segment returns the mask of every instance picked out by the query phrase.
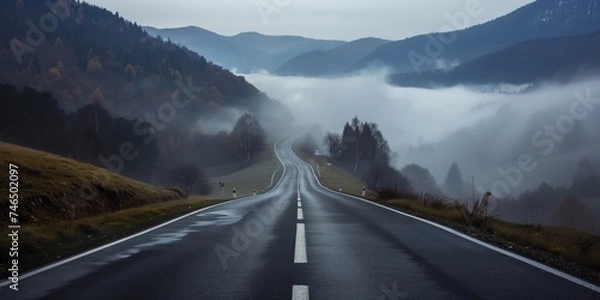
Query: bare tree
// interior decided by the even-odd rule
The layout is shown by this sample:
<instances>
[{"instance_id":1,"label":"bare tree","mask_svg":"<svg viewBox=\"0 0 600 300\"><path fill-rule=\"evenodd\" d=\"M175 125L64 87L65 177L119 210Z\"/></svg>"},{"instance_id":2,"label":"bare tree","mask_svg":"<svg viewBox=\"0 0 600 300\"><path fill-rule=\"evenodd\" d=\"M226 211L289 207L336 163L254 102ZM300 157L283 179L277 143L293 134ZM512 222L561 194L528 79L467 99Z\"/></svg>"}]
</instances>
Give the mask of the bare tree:
<instances>
[{"instance_id":1,"label":"bare tree","mask_svg":"<svg viewBox=\"0 0 600 300\"><path fill-rule=\"evenodd\" d=\"M343 149L342 139L340 135L334 133L328 132L325 137L324 139L324 143L326 146L328 150L329 154L331 158L337 158L341 153Z\"/></svg>"},{"instance_id":2,"label":"bare tree","mask_svg":"<svg viewBox=\"0 0 600 300\"><path fill-rule=\"evenodd\" d=\"M250 114L246 113L238 119L237 123L230 135L230 139L232 144L233 152L236 157L243 158L247 160L251 160L252 156L262 150L266 139L264 130L256 117Z\"/></svg>"}]
</instances>

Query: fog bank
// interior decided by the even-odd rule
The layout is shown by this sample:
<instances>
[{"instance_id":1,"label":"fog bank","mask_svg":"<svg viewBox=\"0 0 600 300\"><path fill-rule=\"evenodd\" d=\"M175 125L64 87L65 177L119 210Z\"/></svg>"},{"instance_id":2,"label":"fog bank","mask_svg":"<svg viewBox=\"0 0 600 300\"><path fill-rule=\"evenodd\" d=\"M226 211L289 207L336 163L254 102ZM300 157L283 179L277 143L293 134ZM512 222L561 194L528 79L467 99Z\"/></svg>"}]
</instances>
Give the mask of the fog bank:
<instances>
[{"instance_id":1,"label":"fog bank","mask_svg":"<svg viewBox=\"0 0 600 300\"><path fill-rule=\"evenodd\" d=\"M600 77L566 85L545 85L530 91L510 94L496 91L522 90L522 87L467 87L463 86L431 90L390 86L385 81L385 72L350 77L329 79L274 76L266 73L244 74L248 81L288 106L299 123L318 123L326 130L340 133L344 123L356 115L362 120L377 123L390 144L392 150L398 154L396 165L401 167L409 163L416 163L430 169L440 184L443 180L452 161L458 162L466 181L474 174L478 187L488 190L495 186L498 194L521 192L528 188L536 188L543 180L555 185L567 185L575 171L577 161L584 157L589 157L600 171L600 130ZM519 167L520 160L528 163L528 170L515 171L513 167Z\"/></svg>"}]
</instances>

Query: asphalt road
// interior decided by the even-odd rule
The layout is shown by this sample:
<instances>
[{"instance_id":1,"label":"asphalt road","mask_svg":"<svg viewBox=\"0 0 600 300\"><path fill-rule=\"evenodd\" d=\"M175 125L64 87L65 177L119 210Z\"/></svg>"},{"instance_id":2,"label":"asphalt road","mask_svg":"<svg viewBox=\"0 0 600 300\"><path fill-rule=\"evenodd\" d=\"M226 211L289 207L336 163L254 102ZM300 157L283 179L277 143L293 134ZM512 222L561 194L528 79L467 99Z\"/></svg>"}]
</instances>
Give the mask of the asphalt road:
<instances>
[{"instance_id":1,"label":"asphalt road","mask_svg":"<svg viewBox=\"0 0 600 300\"><path fill-rule=\"evenodd\" d=\"M276 152L285 166L284 175L278 184L268 193L207 208L153 230L64 262L23 275L17 293L4 286L0 289L0 299L260 299L559 299L600 299L599 288L541 265L535 266L509 253L502 253L488 245L462 237L452 231L376 205L327 190L320 186L309 167L291 152L291 141L289 137L277 143Z\"/></svg>"}]
</instances>

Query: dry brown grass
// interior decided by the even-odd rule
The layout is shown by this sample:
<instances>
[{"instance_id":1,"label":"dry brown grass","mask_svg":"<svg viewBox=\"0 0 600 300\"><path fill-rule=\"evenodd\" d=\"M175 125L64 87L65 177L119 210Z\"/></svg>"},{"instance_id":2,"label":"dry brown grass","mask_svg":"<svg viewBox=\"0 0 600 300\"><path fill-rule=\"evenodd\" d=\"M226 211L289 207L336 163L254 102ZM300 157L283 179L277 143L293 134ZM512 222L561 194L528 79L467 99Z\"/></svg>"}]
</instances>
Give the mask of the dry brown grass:
<instances>
[{"instance_id":1,"label":"dry brown grass","mask_svg":"<svg viewBox=\"0 0 600 300\"><path fill-rule=\"evenodd\" d=\"M384 202L384 204L404 211L411 212L416 212L425 215L458 223L463 221L462 217L453 209L440 209L429 206L422 202L413 200L405 199L395 199Z\"/></svg>"},{"instance_id":2,"label":"dry brown grass","mask_svg":"<svg viewBox=\"0 0 600 300\"><path fill-rule=\"evenodd\" d=\"M495 219L488 220L488 228L500 237L519 245L535 249L563 257L568 260L589 268L593 270L600 271L600 241L598 236L588 234L575 230L566 228L517 224ZM585 249L580 245L588 241L595 241L589 248Z\"/></svg>"},{"instance_id":3,"label":"dry brown grass","mask_svg":"<svg viewBox=\"0 0 600 300\"><path fill-rule=\"evenodd\" d=\"M88 217L118 210L177 199L183 196L175 191L153 186L127 178L89 164L80 163L74 160L31 149L9 144L0 143L0 192L5 194L8 186L8 164L12 163L19 167L19 220L21 225L30 224L46 224L50 222L65 220L73 220L84 217ZM8 197L2 197L0 211L0 215L8 215ZM1 218L0 224L6 224L8 218Z\"/></svg>"}]
</instances>

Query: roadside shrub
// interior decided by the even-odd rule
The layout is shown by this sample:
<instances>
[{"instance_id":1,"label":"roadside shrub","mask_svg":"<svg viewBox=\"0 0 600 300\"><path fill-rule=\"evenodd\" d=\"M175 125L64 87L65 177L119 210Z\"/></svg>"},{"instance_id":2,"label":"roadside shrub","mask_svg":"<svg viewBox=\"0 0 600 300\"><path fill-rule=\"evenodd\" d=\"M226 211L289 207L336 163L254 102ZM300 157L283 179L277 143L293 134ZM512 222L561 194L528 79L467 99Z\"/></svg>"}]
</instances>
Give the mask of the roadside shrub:
<instances>
[{"instance_id":1,"label":"roadside shrub","mask_svg":"<svg viewBox=\"0 0 600 300\"><path fill-rule=\"evenodd\" d=\"M488 211L489 205L489 198L492 194L487 191L480 201L478 199L470 209L468 205L462 204L455 200L455 206L459 215L461 216L467 226L472 227L472 226L484 228L487 224Z\"/></svg>"},{"instance_id":2,"label":"roadside shrub","mask_svg":"<svg viewBox=\"0 0 600 300\"><path fill-rule=\"evenodd\" d=\"M400 199L415 199L413 194L408 193L400 191L394 188L386 187L382 187L384 188L381 188L376 191L378 200Z\"/></svg>"},{"instance_id":3,"label":"roadside shrub","mask_svg":"<svg viewBox=\"0 0 600 300\"><path fill-rule=\"evenodd\" d=\"M423 193L423 194L418 195L418 200L422 202L426 207L428 207L439 210L447 209L450 207L449 203L449 199L447 196L440 194L431 195L427 193Z\"/></svg>"}]
</instances>

